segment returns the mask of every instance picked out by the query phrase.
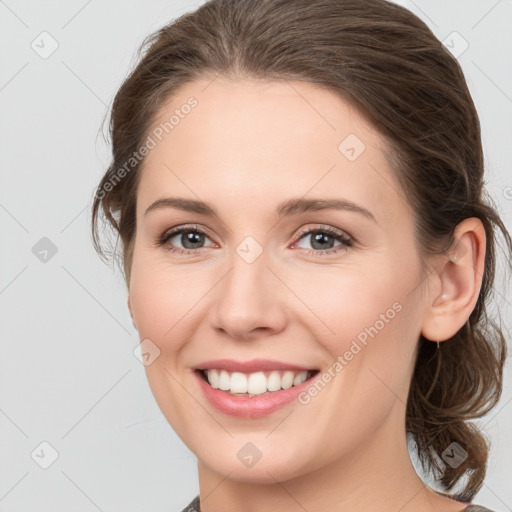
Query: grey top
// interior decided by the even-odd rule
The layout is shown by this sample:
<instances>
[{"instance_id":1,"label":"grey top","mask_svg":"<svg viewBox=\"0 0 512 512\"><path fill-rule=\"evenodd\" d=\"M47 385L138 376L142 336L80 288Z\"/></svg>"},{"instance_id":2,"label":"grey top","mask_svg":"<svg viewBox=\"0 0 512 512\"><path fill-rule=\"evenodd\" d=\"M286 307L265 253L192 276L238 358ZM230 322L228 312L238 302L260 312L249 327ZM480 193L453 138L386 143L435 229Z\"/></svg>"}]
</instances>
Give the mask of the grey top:
<instances>
[{"instance_id":1,"label":"grey top","mask_svg":"<svg viewBox=\"0 0 512 512\"><path fill-rule=\"evenodd\" d=\"M200 512L199 495L194 498L194 499L186 508L181 511L183 512Z\"/></svg>"},{"instance_id":2,"label":"grey top","mask_svg":"<svg viewBox=\"0 0 512 512\"><path fill-rule=\"evenodd\" d=\"M469 504L459 512L494 512L489 509L478 505L473 504ZM200 505L199 496L196 496L190 504L184 509L180 512L200 512Z\"/></svg>"}]
</instances>

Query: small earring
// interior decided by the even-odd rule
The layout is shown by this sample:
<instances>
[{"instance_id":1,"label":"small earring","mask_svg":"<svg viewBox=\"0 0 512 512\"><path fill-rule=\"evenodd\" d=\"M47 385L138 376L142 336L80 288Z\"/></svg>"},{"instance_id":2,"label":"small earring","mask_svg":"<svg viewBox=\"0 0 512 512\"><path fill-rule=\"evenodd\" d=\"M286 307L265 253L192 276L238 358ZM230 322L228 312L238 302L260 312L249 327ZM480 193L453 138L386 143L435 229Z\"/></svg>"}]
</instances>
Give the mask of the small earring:
<instances>
[{"instance_id":1,"label":"small earring","mask_svg":"<svg viewBox=\"0 0 512 512\"><path fill-rule=\"evenodd\" d=\"M436 351L439 350L439 341L435 342L437 343L437 347Z\"/></svg>"}]
</instances>

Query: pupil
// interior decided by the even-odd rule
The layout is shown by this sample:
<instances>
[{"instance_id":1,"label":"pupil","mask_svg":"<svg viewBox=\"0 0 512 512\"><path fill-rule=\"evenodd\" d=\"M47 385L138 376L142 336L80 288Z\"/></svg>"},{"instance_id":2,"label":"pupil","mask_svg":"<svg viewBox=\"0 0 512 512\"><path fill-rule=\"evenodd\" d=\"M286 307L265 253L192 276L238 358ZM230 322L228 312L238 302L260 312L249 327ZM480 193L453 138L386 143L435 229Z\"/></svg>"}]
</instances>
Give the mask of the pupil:
<instances>
[{"instance_id":1,"label":"pupil","mask_svg":"<svg viewBox=\"0 0 512 512\"><path fill-rule=\"evenodd\" d=\"M312 246L316 249L325 250L326 246L325 242L327 241L328 244L328 239L332 237L331 236L327 234L322 233L318 233L314 235L313 236L313 241ZM325 243L320 243L320 247L315 247L315 242L323 242Z\"/></svg>"},{"instance_id":2,"label":"pupil","mask_svg":"<svg viewBox=\"0 0 512 512\"><path fill-rule=\"evenodd\" d=\"M200 233L197 233L189 232L187 233L183 233L182 236L182 243L184 247L188 249L192 249L197 248L194 244L201 244L204 235ZM189 243L193 244L192 245L192 247L186 245Z\"/></svg>"}]
</instances>

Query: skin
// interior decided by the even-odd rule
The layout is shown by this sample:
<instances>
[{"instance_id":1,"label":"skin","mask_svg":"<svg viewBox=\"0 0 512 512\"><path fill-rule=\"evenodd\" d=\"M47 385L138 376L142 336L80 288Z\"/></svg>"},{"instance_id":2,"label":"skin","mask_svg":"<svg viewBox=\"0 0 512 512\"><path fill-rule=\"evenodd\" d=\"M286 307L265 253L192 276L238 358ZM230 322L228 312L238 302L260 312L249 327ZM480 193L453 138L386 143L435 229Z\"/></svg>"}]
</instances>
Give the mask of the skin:
<instances>
[{"instance_id":1,"label":"skin","mask_svg":"<svg viewBox=\"0 0 512 512\"><path fill-rule=\"evenodd\" d=\"M198 458L201 509L206 512L319 510L386 511L461 511L465 504L437 495L422 483L411 464L405 437L405 407L420 333L433 340L446 340L464 324L475 305L480 287L485 253L485 233L478 219L466 219L456 228L457 253L430 261L432 272L426 276L421 271L421 254L414 237L414 215L384 155L385 142L374 127L348 102L316 85L300 82L264 82L247 79L202 79L185 86L162 108L156 126L194 95L199 104L146 157L137 196L137 224L129 286L128 306L141 340L150 339L161 353L146 369L148 380L159 407L175 431ZM267 416L253 419L232 417L215 410L201 393L191 368L206 360L224 358L243 360L266 358L327 370L365 328L373 325L396 302L402 308L307 405L294 402ZM346 199L370 211L375 220L353 211L325 210L279 218L274 211L279 202L296 197ZM155 242L165 231L191 222L208 233L198 254L175 254ZM337 252L320 256L311 234L298 238L299 228L316 228L332 227L354 239L350 248L331 242ZM210 202L218 216L188 213L170 207L144 212L153 202L171 195ZM348 134L356 134L366 149L352 162L337 147ZM235 250L247 236L252 236L264 252L249 264ZM236 454L249 441L263 454L260 460L248 469ZM176 248L183 248L181 235L171 238Z\"/></svg>"}]
</instances>

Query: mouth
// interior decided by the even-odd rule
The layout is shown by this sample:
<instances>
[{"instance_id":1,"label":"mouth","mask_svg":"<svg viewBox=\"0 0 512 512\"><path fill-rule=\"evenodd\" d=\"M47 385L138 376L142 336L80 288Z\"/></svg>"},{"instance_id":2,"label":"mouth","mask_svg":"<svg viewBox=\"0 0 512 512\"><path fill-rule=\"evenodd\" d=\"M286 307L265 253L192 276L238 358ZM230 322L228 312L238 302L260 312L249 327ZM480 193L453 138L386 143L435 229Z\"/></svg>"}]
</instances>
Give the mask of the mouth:
<instances>
[{"instance_id":1,"label":"mouth","mask_svg":"<svg viewBox=\"0 0 512 512\"><path fill-rule=\"evenodd\" d=\"M217 368L211 368L207 369L197 369L196 371L202 380L206 382L211 388L223 391L232 396L249 397L253 397L264 396L299 386L304 383L314 378L320 371L316 369L306 370L269 370L246 373Z\"/></svg>"},{"instance_id":2,"label":"mouth","mask_svg":"<svg viewBox=\"0 0 512 512\"><path fill-rule=\"evenodd\" d=\"M274 360L262 359L255 359L247 361L238 361L230 359L219 359L204 362L194 368L193 373L205 399L221 413L241 418L261 418L271 414L292 403L302 403L297 401L298 396L314 383L320 373L319 369Z\"/></svg>"}]
</instances>

